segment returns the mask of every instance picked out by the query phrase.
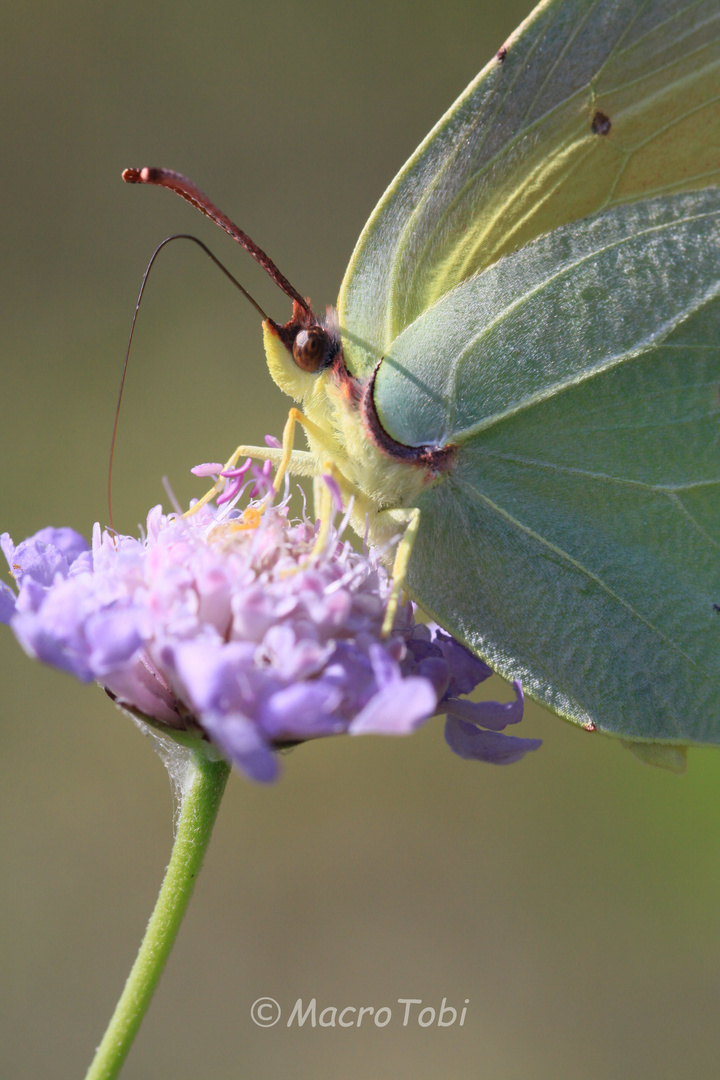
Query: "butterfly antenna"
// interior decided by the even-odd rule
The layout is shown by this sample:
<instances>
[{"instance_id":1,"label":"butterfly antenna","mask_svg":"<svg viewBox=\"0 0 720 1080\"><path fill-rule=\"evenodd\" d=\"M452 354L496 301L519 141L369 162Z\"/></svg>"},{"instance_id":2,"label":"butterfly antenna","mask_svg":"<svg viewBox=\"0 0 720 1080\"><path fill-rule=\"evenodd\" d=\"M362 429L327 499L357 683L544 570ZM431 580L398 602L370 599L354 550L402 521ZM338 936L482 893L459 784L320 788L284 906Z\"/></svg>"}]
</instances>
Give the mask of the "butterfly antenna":
<instances>
[{"instance_id":1,"label":"butterfly antenna","mask_svg":"<svg viewBox=\"0 0 720 1080\"><path fill-rule=\"evenodd\" d=\"M137 318L149 275L155 261L161 250L172 241L183 239L191 241L199 246L213 262L238 289L259 313L263 320L267 321L268 317L261 307L232 274L200 239L190 234L174 234L163 240L154 251L145 270L134 310L123 366L112 433L108 474L108 507L110 532L115 532L112 513L112 479L114 456L120 412L130 353Z\"/></svg>"},{"instance_id":2,"label":"butterfly antenna","mask_svg":"<svg viewBox=\"0 0 720 1080\"><path fill-rule=\"evenodd\" d=\"M173 191L194 206L224 230L252 256L286 295L301 306L306 312L310 312L309 304L294 288L264 251L255 244L252 239L215 206L205 194L184 176L171 170L146 167L142 169L125 169L122 175L124 182L157 185Z\"/></svg>"}]
</instances>

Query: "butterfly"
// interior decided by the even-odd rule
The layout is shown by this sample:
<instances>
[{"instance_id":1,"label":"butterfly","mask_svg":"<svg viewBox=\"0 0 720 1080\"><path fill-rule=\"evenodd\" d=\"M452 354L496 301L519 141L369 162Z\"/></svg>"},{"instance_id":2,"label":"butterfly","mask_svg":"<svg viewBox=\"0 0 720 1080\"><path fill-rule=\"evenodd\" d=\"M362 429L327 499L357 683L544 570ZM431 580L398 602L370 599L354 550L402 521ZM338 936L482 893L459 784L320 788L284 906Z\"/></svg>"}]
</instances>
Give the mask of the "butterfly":
<instances>
[{"instance_id":1,"label":"butterfly","mask_svg":"<svg viewBox=\"0 0 720 1080\"><path fill-rule=\"evenodd\" d=\"M395 559L396 579L427 612L508 680L520 680L526 693L570 721L641 743L720 742L720 60L719 0L546 0L536 8L436 125L384 193L357 242L334 309L321 319L261 250L184 178L159 170L131 170L126 179L172 186L245 244L293 300L293 316L285 325L263 320L269 374L301 407L291 410L281 449L238 447L300 475L332 474L352 509L353 526L381 545L402 534ZM308 451L292 448L297 423L306 431Z\"/></svg>"}]
</instances>

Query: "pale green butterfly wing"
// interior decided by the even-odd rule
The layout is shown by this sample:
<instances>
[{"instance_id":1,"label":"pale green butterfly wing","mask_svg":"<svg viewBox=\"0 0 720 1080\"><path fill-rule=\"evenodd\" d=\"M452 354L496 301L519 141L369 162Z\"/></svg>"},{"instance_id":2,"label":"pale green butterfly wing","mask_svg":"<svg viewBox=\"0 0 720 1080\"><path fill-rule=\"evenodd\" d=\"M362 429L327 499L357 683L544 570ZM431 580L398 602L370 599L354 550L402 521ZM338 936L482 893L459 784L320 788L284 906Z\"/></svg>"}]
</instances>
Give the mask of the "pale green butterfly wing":
<instances>
[{"instance_id":1,"label":"pale green butterfly wing","mask_svg":"<svg viewBox=\"0 0 720 1080\"><path fill-rule=\"evenodd\" d=\"M570 719L633 739L720 742L720 572L720 189L709 190L621 206L547 235L456 288L397 338L378 371L374 396L382 424L392 437L407 444L454 442L458 450L453 469L420 497L421 524L408 575L408 587L440 622L474 648L507 678L519 678L529 693Z\"/></svg>"},{"instance_id":2,"label":"pale green butterfly wing","mask_svg":"<svg viewBox=\"0 0 720 1080\"><path fill-rule=\"evenodd\" d=\"M398 334L451 288L541 234L604 208L657 194L709 186L720 181L720 3L711 0L545 0L508 40L506 58L492 60L430 133L389 187L362 232L341 287L338 308L347 365L356 375L369 372Z\"/></svg>"}]
</instances>

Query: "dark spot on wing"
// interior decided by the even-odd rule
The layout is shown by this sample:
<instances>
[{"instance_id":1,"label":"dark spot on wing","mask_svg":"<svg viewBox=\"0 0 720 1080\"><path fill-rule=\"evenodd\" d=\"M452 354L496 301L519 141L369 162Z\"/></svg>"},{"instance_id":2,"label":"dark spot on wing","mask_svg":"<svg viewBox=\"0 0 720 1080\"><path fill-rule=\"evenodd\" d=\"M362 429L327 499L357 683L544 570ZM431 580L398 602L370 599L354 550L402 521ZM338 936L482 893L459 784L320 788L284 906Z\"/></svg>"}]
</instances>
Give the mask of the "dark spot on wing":
<instances>
[{"instance_id":1,"label":"dark spot on wing","mask_svg":"<svg viewBox=\"0 0 720 1080\"><path fill-rule=\"evenodd\" d=\"M504 44L498 51L496 55L497 60L501 65L505 61L507 54L507 48Z\"/></svg>"},{"instance_id":2,"label":"dark spot on wing","mask_svg":"<svg viewBox=\"0 0 720 1080\"><path fill-rule=\"evenodd\" d=\"M591 125L593 133L600 135L607 135L611 128L611 120L607 115L600 111L596 111L593 117Z\"/></svg>"},{"instance_id":3,"label":"dark spot on wing","mask_svg":"<svg viewBox=\"0 0 720 1080\"><path fill-rule=\"evenodd\" d=\"M714 602L713 606L713 610L718 613L720 613L720 604Z\"/></svg>"}]
</instances>

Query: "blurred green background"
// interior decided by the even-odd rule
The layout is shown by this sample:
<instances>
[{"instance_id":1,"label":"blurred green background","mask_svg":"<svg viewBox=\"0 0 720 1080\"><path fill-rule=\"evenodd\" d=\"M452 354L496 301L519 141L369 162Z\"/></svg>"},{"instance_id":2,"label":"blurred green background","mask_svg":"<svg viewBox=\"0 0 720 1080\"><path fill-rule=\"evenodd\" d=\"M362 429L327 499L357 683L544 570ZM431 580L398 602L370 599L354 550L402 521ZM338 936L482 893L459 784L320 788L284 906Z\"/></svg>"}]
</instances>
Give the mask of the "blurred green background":
<instances>
[{"instance_id":1,"label":"blurred green background","mask_svg":"<svg viewBox=\"0 0 720 1080\"><path fill-rule=\"evenodd\" d=\"M532 707L523 734L543 736L544 749L513 768L494 769L463 762L446 750L439 720L410 740L350 739L302 747L287 757L282 782L265 790L234 775L186 923L123 1075L125 1080L275 1077L552 1078L698 1078L718 1076L720 977L720 753L695 749L684 778L643 767L615 742L583 733ZM164 165L187 173L256 239L318 307L333 300L357 235L384 187L430 127L531 7L527 2L305 3L94 2L3 4L0 80L2 111L0 525L17 541L50 522L88 530L106 515L107 454L123 351L140 276L155 244L172 231L194 231L210 243L277 319L290 308L243 252L170 193L122 185L123 166ZM0 950L0 1075L5 1078L81 1077L116 1001L148 916L171 845L171 799L163 768L141 736L99 691L28 661L7 631L0 635L2 864ZM288 405L266 376L257 317L199 252L180 243L164 253L151 279L136 338L116 458L115 524L129 532L163 494L165 474L182 502L200 491L188 468L280 429ZM299 996L326 1005L394 1005L395 1017L385 1030L258 1029L250 1019L250 1004L266 994L288 1010ZM399 996L469 1005L464 1028L401 1027Z\"/></svg>"}]
</instances>

